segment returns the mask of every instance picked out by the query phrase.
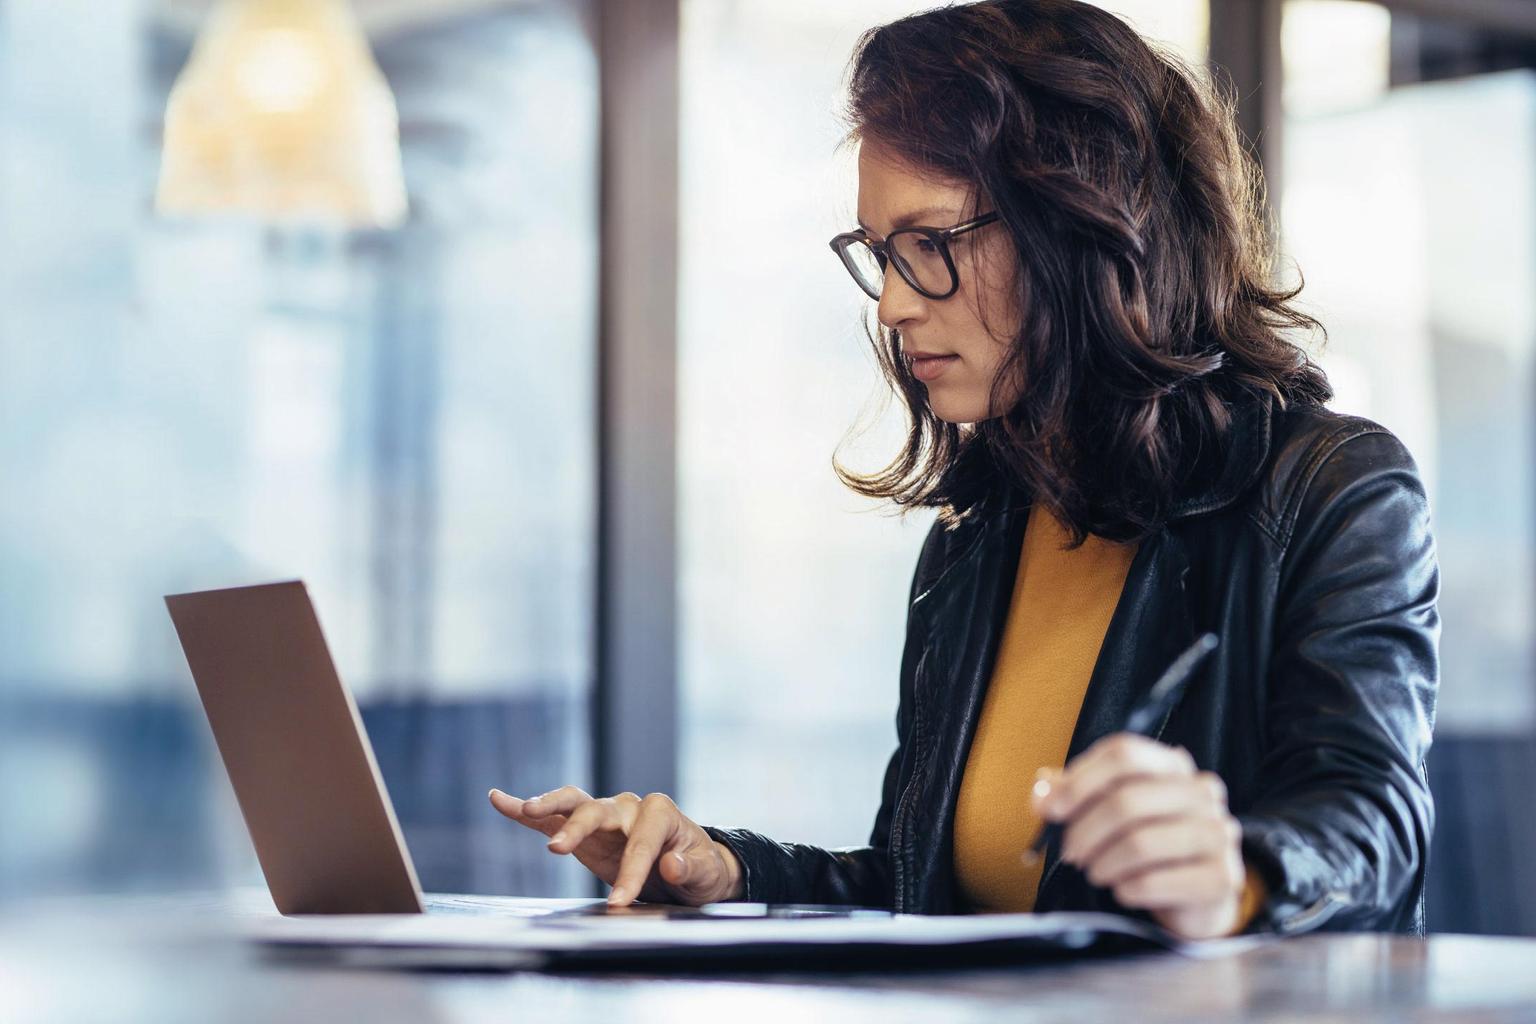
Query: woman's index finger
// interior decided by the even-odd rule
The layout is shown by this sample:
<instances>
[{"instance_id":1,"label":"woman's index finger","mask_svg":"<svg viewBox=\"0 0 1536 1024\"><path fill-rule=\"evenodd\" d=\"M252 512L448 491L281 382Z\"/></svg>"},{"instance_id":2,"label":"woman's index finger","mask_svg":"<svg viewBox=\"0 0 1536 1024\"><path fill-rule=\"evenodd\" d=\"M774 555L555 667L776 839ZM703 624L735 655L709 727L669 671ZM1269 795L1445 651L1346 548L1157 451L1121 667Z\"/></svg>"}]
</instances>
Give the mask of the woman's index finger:
<instances>
[{"instance_id":1,"label":"woman's index finger","mask_svg":"<svg viewBox=\"0 0 1536 1024\"><path fill-rule=\"evenodd\" d=\"M1194 769L1187 753L1147 738L1127 733L1118 733L1101 739L1067 765L1051 785L1051 792L1042 802L1042 811L1052 820L1062 820L1072 816L1127 779L1145 775L1190 774Z\"/></svg>"},{"instance_id":2,"label":"woman's index finger","mask_svg":"<svg viewBox=\"0 0 1536 1024\"><path fill-rule=\"evenodd\" d=\"M522 814L522 806L525 801L497 789L492 789L489 793L489 798L492 805L498 812L524 826L550 836L562 827L567 820L564 814L550 814L535 818Z\"/></svg>"}]
</instances>

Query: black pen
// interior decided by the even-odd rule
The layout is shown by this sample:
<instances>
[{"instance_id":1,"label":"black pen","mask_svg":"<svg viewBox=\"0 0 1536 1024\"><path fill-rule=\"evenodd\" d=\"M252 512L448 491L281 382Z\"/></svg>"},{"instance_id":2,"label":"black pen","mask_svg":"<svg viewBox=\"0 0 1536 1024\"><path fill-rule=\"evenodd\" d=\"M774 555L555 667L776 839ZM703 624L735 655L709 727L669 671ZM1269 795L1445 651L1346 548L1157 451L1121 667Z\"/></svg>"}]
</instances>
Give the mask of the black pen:
<instances>
[{"instance_id":1,"label":"black pen","mask_svg":"<svg viewBox=\"0 0 1536 1024\"><path fill-rule=\"evenodd\" d=\"M1145 697L1131 712L1122 731L1149 737L1159 727L1179 698L1197 667L1218 645L1218 637L1213 633L1203 633L1169 665ZM1035 841L1022 858L1031 864L1042 856L1048 844L1058 838L1064 826L1058 822L1049 822L1041 830Z\"/></svg>"}]
</instances>

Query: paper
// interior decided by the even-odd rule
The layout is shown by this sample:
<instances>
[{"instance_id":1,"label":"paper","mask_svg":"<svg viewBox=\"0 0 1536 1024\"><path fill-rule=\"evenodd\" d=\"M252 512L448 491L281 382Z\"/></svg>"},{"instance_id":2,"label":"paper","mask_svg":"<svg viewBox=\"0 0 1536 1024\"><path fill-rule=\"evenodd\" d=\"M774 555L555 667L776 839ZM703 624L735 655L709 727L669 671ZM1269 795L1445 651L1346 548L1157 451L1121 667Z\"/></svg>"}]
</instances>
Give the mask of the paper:
<instances>
[{"instance_id":1,"label":"paper","mask_svg":"<svg viewBox=\"0 0 1536 1024\"><path fill-rule=\"evenodd\" d=\"M1252 938L1203 942L1182 942L1166 931L1133 918L1097 913L1007 914L951 916L903 915L869 918L740 919L727 916L713 919L660 920L652 917L548 916L550 910L594 901L528 901L518 912L515 901L501 900L497 907L514 907L514 913L443 914L279 917L247 918L241 922L242 935L265 945L493 951L542 953L551 961L603 953L729 952L730 946L791 949L853 947L945 947L1031 941L1060 950L1084 950L1109 937L1124 937L1191 956L1225 955L1254 943Z\"/></svg>"}]
</instances>

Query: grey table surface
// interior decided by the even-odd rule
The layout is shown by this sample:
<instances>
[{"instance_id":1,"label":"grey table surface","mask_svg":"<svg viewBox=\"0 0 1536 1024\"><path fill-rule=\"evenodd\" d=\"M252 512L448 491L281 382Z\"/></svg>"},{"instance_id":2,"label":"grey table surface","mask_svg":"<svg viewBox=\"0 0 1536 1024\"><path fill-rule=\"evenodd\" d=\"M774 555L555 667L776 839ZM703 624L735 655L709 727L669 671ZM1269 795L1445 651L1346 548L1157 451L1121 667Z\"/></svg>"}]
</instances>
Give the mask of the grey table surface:
<instances>
[{"instance_id":1,"label":"grey table surface","mask_svg":"<svg viewBox=\"0 0 1536 1024\"><path fill-rule=\"evenodd\" d=\"M623 1021L934 1021L1503 1020L1536 1022L1536 939L1435 935L1427 939L1371 934L1322 934L1277 940L1213 959L1190 959L1171 954L1139 954L1077 962L923 970L832 972L740 971L699 973L482 973L378 970L272 962L244 943L205 931L189 934L163 922L147 929L142 913L103 912L87 900L64 912L23 911L0 915L0 1019L7 1022L178 1021ZM227 909L212 904L204 913L215 916Z\"/></svg>"}]
</instances>

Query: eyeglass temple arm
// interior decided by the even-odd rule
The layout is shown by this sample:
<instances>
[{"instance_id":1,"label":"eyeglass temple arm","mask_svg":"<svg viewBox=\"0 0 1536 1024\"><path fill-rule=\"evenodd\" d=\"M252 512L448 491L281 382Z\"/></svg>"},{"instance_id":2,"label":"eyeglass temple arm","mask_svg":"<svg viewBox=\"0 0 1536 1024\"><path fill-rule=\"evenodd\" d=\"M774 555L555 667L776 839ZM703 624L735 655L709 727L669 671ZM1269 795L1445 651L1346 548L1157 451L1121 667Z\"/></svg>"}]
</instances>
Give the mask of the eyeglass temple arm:
<instances>
[{"instance_id":1,"label":"eyeglass temple arm","mask_svg":"<svg viewBox=\"0 0 1536 1024\"><path fill-rule=\"evenodd\" d=\"M940 234L947 239L986 225L998 219L1000 215L995 212L989 212L969 221L941 231Z\"/></svg>"}]
</instances>

